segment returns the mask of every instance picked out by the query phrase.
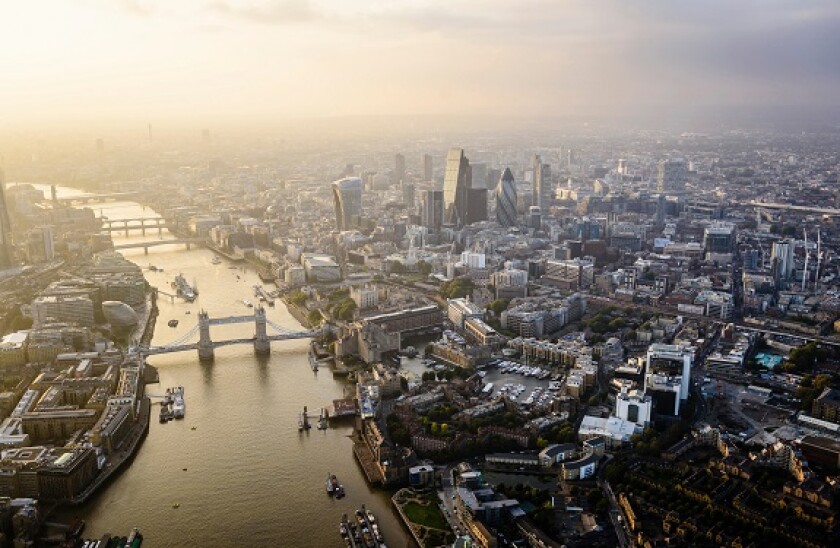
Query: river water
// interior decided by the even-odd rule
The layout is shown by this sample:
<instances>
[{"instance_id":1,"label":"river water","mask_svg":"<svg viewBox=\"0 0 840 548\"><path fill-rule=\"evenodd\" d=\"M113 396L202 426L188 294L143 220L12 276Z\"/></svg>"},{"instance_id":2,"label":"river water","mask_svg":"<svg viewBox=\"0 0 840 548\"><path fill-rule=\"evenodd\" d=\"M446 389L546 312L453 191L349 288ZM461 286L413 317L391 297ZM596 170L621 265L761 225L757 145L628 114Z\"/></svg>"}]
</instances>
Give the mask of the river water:
<instances>
[{"instance_id":1,"label":"river water","mask_svg":"<svg viewBox=\"0 0 840 548\"><path fill-rule=\"evenodd\" d=\"M186 419L159 424L155 407L149 434L130 465L85 505L67 512L64 518L79 516L87 521L87 538L109 533L125 535L136 525L145 535L144 547L209 546L344 546L338 531L339 518L364 503L377 514L388 546L408 546L411 541L392 508L388 493L369 488L352 452L351 424L335 426L325 431L297 432L297 415L305 405L315 416L320 408L343 396L345 383L324 368L314 374L308 363L308 340L273 342L270 357L257 358L250 344L217 348L213 364L201 364L193 351L149 357L148 362L159 368L160 385L147 385L148 394L162 394L167 386L185 386ZM159 313L153 344L172 342L196 325L198 310L206 309L212 318L253 313L240 300L254 300L252 286L261 282L253 270L231 269L228 260L213 266L211 251L175 245L151 248L147 256L142 249L123 251L125 256L143 267L154 265L164 272L145 272L150 284L166 291L177 273L197 282L200 297L192 304L159 296ZM157 215L134 202L91 206L111 219ZM212 327L211 336L219 340L254 336L253 323ZM279 300L275 308L266 307L268 319L289 329L301 328ZM347 496L339 501L325 494L324 482L330 471L345 485ZM155 229L142 236L138 230L127 236L114 232L115 244L160 239ZM78 191L59 188L59 198ZM180 320L176 329L166 326L170 319Z\"/></svg>"}]
</instances>

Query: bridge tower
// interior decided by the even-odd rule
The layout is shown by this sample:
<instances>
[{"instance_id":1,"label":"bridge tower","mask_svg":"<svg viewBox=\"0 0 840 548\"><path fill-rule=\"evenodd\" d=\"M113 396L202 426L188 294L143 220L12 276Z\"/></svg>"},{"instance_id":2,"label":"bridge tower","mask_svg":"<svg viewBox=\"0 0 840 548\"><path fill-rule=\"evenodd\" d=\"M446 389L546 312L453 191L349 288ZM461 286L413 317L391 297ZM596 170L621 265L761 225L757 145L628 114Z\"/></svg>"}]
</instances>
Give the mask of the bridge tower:
<instances>
[{"instance_id":1,"label":"bridge tower","mask_svg":"<svg viewBox=\"0 0 840 548\"><path fill-rule=\"evenodd\" d=\"M213 361L214 357L214 346L210 334L210 319L206 311L203 310L198 313L199 333L198 352L199 360L204 362Z\"/></svg>"},{"instance_id":2,"label":"bridge tower","mask_svg":"<svg viewBox=\"0 0 840 548\"><path fill-rule=\"evenodd\" d=\"M267 335L266 320L266 314L263 305L259 305L254 308L255 329L254 348L256 354L262 355L266 355L270 354L270 342Z\"/></svg>"}]
</instances>

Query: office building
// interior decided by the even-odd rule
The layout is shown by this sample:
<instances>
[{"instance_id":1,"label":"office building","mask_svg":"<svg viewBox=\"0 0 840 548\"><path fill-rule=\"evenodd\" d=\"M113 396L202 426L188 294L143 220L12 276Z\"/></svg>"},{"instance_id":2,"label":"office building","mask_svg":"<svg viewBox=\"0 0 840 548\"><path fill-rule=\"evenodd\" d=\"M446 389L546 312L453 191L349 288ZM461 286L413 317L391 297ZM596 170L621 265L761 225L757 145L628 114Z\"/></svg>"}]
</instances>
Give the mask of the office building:
<instances>
[{"instance_id":1,"label":"office building","mask_svg":"<svg viewBox=\"0 0 840 548\"><path fill-rule=\"evenodd\" d=\"M485 188L467 188L466 214L464 220L465 225L488 220L488 190Z\"/></svg>"},{"instance_id":2,"label":"office building","mask_svg":"<svg viewBox=\"0 0 840 548\"><path fill-rule=\"evenodd\" d=\"M95 322L93 301L85 296L80 295L76 296L41 296L32 301L31 308L35 328L42 327L50 323L61 322L72 323L84 326L93 326Z\"/></svg>"},{"instance_id":3,"label":"office building","mask_svg":"<svg viewBox=\"0 0 840 548\"><path fill-rule=\"evenodd\" d=\"M467 298L457 298L455 299L448 299L447 304L447 316L454 326L458 329L463 329L465 320L469 318L476 318L481 319L484 313L483 309L472 302Z\"/></svg>"},{"instance_id":4,"label":"office building","mask_svg":"<svg viewBox=\"0 0 840 548\"><path fill-rule=\"evenodd\" d=\"M423 158L424 174L424 181L433 181L433 160L431 154L424 154Z\"/></svg>"},{"instance_id":5,"label":"office building","mask_svg":"<svg viewBox=\"0 0 840 548\"><path fill-rule=\"evenodd\" d=\"M0 268L8 267L12 265L11 234L11 226L5 187L5 179L4 172L0 168Z\"/></svg>"},{"instance_id":6,"label":"office building","mask_svg":"<svg viewBox=\"0 0 840 548\"><path fill-rule=\"evenodd\" d=\"M332 183L334 201L336 217L336 226L339 231L354 229L359 227L361 222L362 208L362 182L361 178L355 177L348 177Z\"/></svg>"},{"instance_id":7,"label":"office building","mask_svg":"<svg viewBox=\"0 0 840 548\"><path fill-rule=\"evenodd\" d=\"M467 214L467 204L469 197L468 192L471 187L471 168L462 148L451 148L447 156L444 180L444 224L461 228L466 224Z\"/></svg>"},{"instance_id":8,"label":"office building","mask_svg":"<svg viewBox=\"0 0 840 548\"><path fill-rule=\"evenodd\" d=\"M594 281L594 265L592 261L579 258L568 260L550 260L546 262L545 273L543 280L552 285L562 288L572 290L584 289L590 286Z\"/></svg>"},{"instance_id":9,"label":"office building","mask_svg":"<svg viewBox=\"0 0 840 548\"><path fill-rule=\"evenodd\" d=\"M540 156L536 155L534 159L534 175L532 199L532 205L540 207L541 211L545 211L547 207L551 204L552 195L551 172L550 164L543 164Z\"/></svg>"},{"instance_id":10,"label":"office building","mask_svg":"<svg viewBox=\"0 0 840 548\"><path fill-rule=\"evenodd\" d=\"M517 225L517 213L516 209L517 199L517 193L515 180L509 168L506 168L503 173L498 183L496 190L496 217L499 224L504 227L512 227Z\"/></svg>"},{"instance_id":11,"label":"office building","mask_svg":"<svg viewBox=\"0 0 840 548\"><path fill-rule=\"evenodd\" d=\"M403 154L398 153L395 157L394 183L399 183L404 181L406 173L405 158Z\"/></svg>"},{"instance_id":12,"label":"office building","mask_svg":"<svg viewBox=\"0 0 840 548\"><path fill-rule=\"evenodd\" d=\"M685 190L686 174L687 172L685 160L681 159L661 160L658 165L657 186L657 191L661 193L674 192L680 192Z\"/></svg>"},{"instance_id":13,"label":"office building","mask_svg":"<svg viewBox=\"0 0 840 548\"><path fill-rule=\"evenodd\" d=\"M636 389L629 392L623 388L621 393L617 395L616 400L615 415L619 418L625 421L631 422L639 426L646 427L651 420L651 414L653 405L651 397L641 394Z\"/></svg>"},{"instance_id":14,"label":"office building","mask_svg":"<svg viewBox=\"0 0 840 548\"><path fill-rule=\"evenodd\" d=\"M707 253L722 254L732 253L734 249L736 241L735 232L735 226L730 223L726 223L718 222L706 227L704 231L704 247Z\"/></svg>"},{"instance_id":15,"label":"office building","mask_svg":"<svg viewBox=\"0 0 840 548\"><path fill-rule=\"evenodd\" d=\"M540 207L536 206L530 206L528 213L528 228L536 230L540 230L542 223L542 213Z\"/></svg>"},{"instance_id":16,"label":"office building","mask_svg":"<svg viewBox=\"0 0 840 548\"><path fill-rule=\"evenodd\" d=\"M439 231L443 223L444 215L444 192L439 190L426 190L423 196L422 225L433 231Z\"/></svg>"},{"instance_id":17,"label":"office building","mask_svg":"<svg viewBox=\"0 0 840 548\"><path fill-rule=\"evenodd\" d=\"M679 415L680 403L688 399L690 384L690 374L693 361L693 352L689 349L677 345L653 344L647 350L644 383L645 394L651 396L657 413L671 415Z\"/></svg>"},{"instance_id":18,"label":"office building","mask_svg":"<svg viewBox=\"0 0 840 548\"><path fill-rule=\"evenodd\" d=\"M402 189L403 201L408 210L413 211L415 206L415 185L411 183L402 182Z\"/></svg>"}]
</instances>

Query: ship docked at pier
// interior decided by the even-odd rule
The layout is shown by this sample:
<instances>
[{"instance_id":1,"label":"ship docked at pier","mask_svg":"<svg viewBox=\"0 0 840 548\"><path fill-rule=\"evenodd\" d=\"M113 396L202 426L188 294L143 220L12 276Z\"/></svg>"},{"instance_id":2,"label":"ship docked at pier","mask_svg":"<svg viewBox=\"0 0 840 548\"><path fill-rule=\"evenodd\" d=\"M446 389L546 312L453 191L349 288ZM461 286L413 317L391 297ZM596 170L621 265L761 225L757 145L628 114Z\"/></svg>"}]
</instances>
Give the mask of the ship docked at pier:
<instances>
[{"instance_id":1,"label":"ship docked at pier","mask_svg":"<svg viewBox=\"0 0 840 548\"><path fill-rule=\"evenodd\" d=\"M189 284L183 274L178 274L175 278L172 284L173 287L176 291L178 296L189 302L193 302L198 295L197 286Z\"/></svg>"},{"instance_id":2,"label":"ship docked at pier","mask_svg":"<svg viewBox=\"0 0 840 548\"><path fill-rule=\"evenodd\" d=\"M355 519L344 514L339 525L339 531L348 548L387 548L385 542L373 513L362 505L361 509L355 511Z\"/></svg>"}]
</instances>

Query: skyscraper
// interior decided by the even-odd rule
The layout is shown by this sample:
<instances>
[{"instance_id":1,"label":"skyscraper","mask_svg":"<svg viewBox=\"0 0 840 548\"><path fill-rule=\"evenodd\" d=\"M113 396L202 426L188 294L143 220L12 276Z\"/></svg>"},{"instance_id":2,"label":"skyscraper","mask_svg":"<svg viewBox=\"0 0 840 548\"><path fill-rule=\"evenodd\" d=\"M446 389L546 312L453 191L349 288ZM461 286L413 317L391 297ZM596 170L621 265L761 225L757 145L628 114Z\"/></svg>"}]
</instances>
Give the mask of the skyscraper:
<instances>
[{"instance_id":1,"label":"skyscraper","mask_svg":"<svg viewBox=\"0 0 840 548\"><path fill-rule=\"evenodd\" d=\"M426 190L423 197L422 225L432 230L439 231L443 223L444 211L444 192L440 190Z\"/></svg>"},{"instance_id":2,"label":"skyscraper","mask_svg":"<svg viewBox=\"0 0 840 548\"><path fill-rule=\"evenodd\" d=\"M447 156L444 181L444 224L460 227L464 226L467 216L468 191L471 187L471 168L462 148L451 148Z\"/></svg>"},{"instance_id":3,"label":"skyscraper","mask_svg":"<svg viewBox=\"0 0 840 548\"><path fill-rule=\"evenodd\" d=\"M4 172L0 168L0 268L11 266L12 261L10 235L11 233L11 227L5 188L5 181Z\"/></svg>"},{"instance_id":4,"label":"skyscraper","mask_svg":"<svg viewBox=\"0 0 840 548\"><path fill-rule=\"evenodd\" d=\"M431 181L433 178L433 157L429 154L424 154L423 158L424 174L424 181Z\"/></svg>"},{"instance_id":5,"label":"skyscraper","mask_svg":"<svg viewBox=\"0 0 840 548\"><path fill-rule=\"evenodd\" d=\"M672 191L681 191L685 190L686 166L684 159L661 160L658 165L657 186L657 191L661 193Z\"/></svg>"},{"instance_id":6,"label":"skyscraper","mask_svg":"<svg viewBox=\"0 0 840 548\"><path fill-rule=\"evenodd\" d=\"M403 201L405 204L407 209L413 210L415 206L415 185L412 183L402 182L402 189Z\"/></svg>"},{"instance_id":7,"label":"skyscraper","mask_svg":"<svg viewBox=\"0 0 840 548\"><path fill-rule=\"evenodd\" d=\"M772 243L771 260L775 267L775 273L781 279L789 279L793 277L794 267L794 243L791 239Z\"/></svg>"},{"instance_id":8,"label":"skyscraper","mask_svg":"<svg viewBox=\"0 0 840 548\"><path fill-rule=\"evenodd\" d=\"M472 188L467 188L466 212L464 221L464 225L468 225L474 223L488 220L488 191L485 184L480 187Z\"/></svg>"},{"instance_id":9,"label":"skyscraper","mask_svg":"<svg viewBox=\"0 0 840 548\"><path fill-rule=\"evenodd\" d=\"M543 164L539 155L536 155L534 159L534 178L532 200L532 205L540 207L541 211L546 209L551 199L551 170L549 164Z\"/></svg>"},{"instance_id":10,"label":"skyscraper","mask_svg":"<svg viewBox=\"0 0 840 548\"><path fill-rule=\"evenodd\" d=\"M501 226L508 227L516 226L517 222L517 214L516 210L517 198L516 184L513 176L509 168L506 168L501 176L496 189L496 215L497 221Z\"/></svg>"},{"instance_id":11,"label":"skyscraper","mask_svg":"<svg viewBox=\"0 0 840 548\"><path fill-rule=\"evenodd\" d=\"M394 183L399 183L405 180L406 171L405 158L403 154L399 153L395 155Z\"/></svg>"},{"instance_id":12,"label":"skyscraper","mask_svg":"<svg viewBox=\"0 0 840 548\"><path fill-rule=\"evenodd\" d=\"M362 211L362 188L363 186L361 178L355 177L348 177L336 181L332 183L333 194L336 216L336 226L339 231L352 229L360 226Z\"/></svg>"}]
</instances>

